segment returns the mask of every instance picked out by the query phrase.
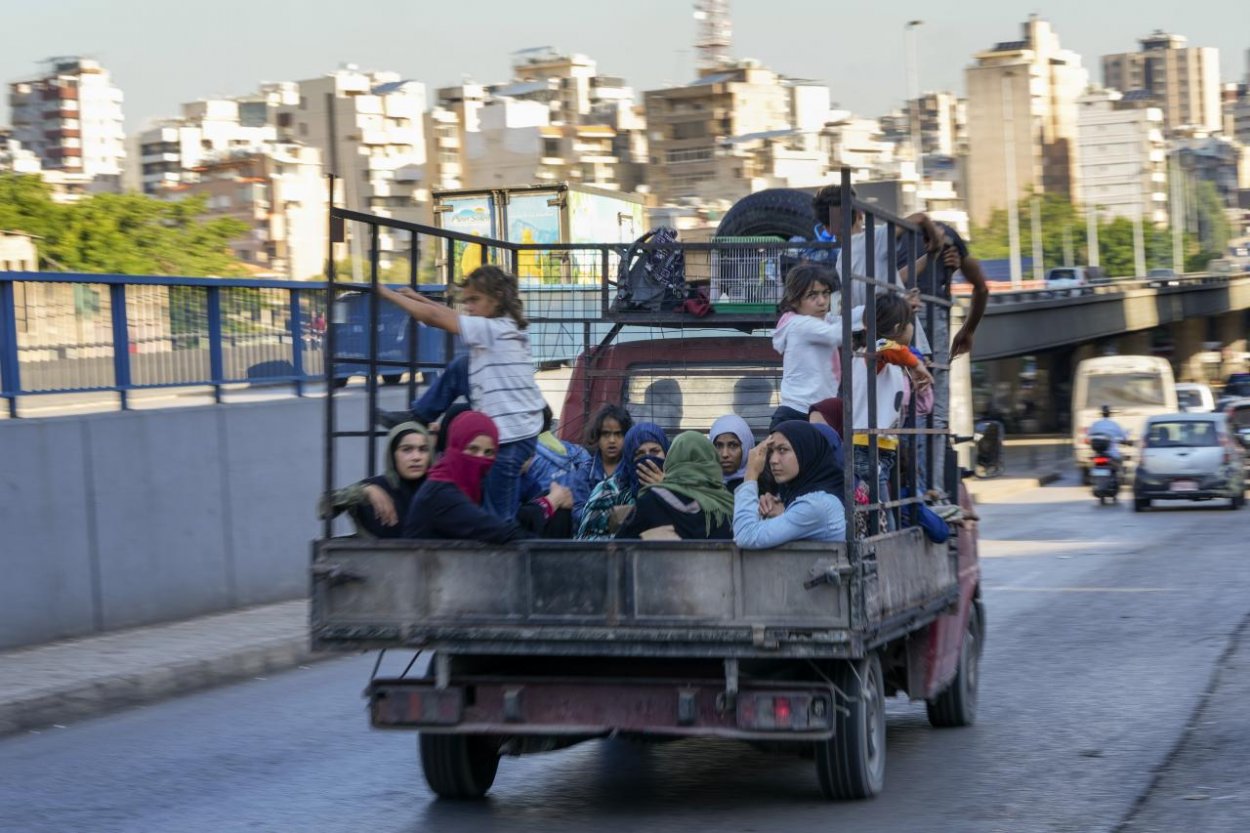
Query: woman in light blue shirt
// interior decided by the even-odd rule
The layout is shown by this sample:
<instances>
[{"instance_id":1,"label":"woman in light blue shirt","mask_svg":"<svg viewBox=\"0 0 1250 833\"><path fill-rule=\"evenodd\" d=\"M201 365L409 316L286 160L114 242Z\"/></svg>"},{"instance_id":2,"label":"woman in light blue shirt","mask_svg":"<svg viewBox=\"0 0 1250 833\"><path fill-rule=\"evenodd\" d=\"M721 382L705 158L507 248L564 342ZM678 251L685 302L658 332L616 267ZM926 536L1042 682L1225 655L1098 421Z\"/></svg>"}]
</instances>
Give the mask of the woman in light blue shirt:
<instances>
[{"instance_id":1,"label":"woman in light blue shirt","mask_svg":"<svg viewBox=\"0 0 1250 833\"><path fill-rule=\"evenodd\" d=\"M744 481L734 494L734 540L739 547L750 549L766 549L801 540L828 542L845 541L845 521L843 505L834 492L842 482L842 472L832 448L823 435L810 423L795 420L780 423L767 440L754 448L749 455ZM759 494L758 481L766 463L779 487L779 497Z\"/></svg>"}]
</instances>

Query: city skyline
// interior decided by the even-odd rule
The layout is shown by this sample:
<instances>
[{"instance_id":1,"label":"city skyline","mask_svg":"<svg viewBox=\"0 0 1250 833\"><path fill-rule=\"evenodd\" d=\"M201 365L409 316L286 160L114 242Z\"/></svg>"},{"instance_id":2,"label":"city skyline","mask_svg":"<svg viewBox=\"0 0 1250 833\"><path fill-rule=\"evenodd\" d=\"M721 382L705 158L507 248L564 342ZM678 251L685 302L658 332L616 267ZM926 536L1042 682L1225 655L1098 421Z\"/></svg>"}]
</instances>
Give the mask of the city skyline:
<instances>
[{"instance_id":1,"label":"city skyline","mask_svg":"<svg viewBox=\"0 0 1250 833\"><path fill-rule=\"evenodd\" d=\"M595 58L601 72L622 77L638 94L693 79L695 24L689 2L639 0L625 17L563 0L548 0L546 15L524 14L500 28L482 27L483 16L517 8L496 0L481 0L471 18L461 7L382 0L372 3L359 31L346 26L331 4L320 0L250 4L229 0L216 5L213 19L196 21L197 43L155 38L135 22L157 18L120 12L159 8L143 0L106 4L92 0L67 0L54 9L29 7L9 11L13 31L28 32L0 57L0 70L6 83L36 75L41 61L56 55L77 54L96 58L108 68L125 94L126 131L131 134L154 120L176 116L182 101L249 93L261 82L315 78L349 62L367 69L393 70L432 89L470 78L483 84L509 80L509 55L518 49L546 45ZM932 4L908 1L887 9L856 6L837 10L795 0L765 3L737 0L733 4L735 57L755 58L782 74L826 82L838 106L868 116L883 115L901 104L907 93L903 25L909 18L929 16L918 37L920 88L964 93L963 72L976 52L1017 37L1031 10L1050 20L1066 47L1080 54L1093 82L1101 83L1101 55L1137 50L1137 39L1159 29L1188 37L1190 45L1219 48L1222 82L1243 80L1250 46L1250 9L1232 0L1209 4L1200 20L1174 5L1148 0L1137 6L1138 23L1124 24L1123 14L1066 0L1036 10L1025 4L965 3L952 15L934 18ZM393 33L425 21L429 32L414 37L421 47L409 53ZM831 60L819 55L826 34L820 25L798 25L826 23L837 53ZM857 32L876 33L875 37L840 38L838 26L843 21ZM172 60L183 61L184 70L173 74L154 70ZM275 46L274 33L302 31ZM9 123L7 100L0 107L0 125ZM211 62L211 54L224 46L227 60ZM454 34L457 26L473 26L472 35ZM370 33L381 29L388 36L377 43Z\"/></svg>"}]
</instances>

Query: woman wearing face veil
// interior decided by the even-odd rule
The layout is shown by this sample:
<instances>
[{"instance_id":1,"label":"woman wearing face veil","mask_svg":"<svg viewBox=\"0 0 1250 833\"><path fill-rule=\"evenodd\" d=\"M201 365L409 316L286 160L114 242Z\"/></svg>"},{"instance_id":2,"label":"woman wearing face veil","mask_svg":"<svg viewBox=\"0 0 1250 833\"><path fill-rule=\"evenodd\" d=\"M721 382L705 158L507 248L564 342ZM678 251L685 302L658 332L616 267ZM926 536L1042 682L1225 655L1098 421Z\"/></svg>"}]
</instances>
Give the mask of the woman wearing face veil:
<instances>
[{"instance_id":1,"label":"woman wearing face veil","mask_svg":"<svg viewBox=\"0 0 1250 833\"><path fill-rule=\"evenodd\" d=\"M466 411L455 418L449 427L446 451L427 477L427 481L413 497L403 530L403 538L471 540L497 544L530 537L514 520L502 520L482 507L483 483L494 462L498 444L498 431L492 419L481 412Z\"/></svg>"},{"instance_id":2,"label":"woman wearing face veil","mask_svg":"<svg viewBox=\"0 0 1250 833\"><path fill-rule=\"evenodd\" d=\"M603 540L613 536L631 512L641 487L663 481L664 458L669 448L669 441L662 428L654 423L641 422L633 425L625 435L620 462L614 474L595 486L584 506L581 523L576 538L584 540Z\"/></svg>"},{"instance_id":3,"label":"woman wearing face veil","mask_svg":"<svg viewBox=\"0 0 1250 833\"><path fill-rule=\"evenodd\" d=\"M674 440L664 460L664 477L661 483L640 488L633 514L617 534L616 538L637 538L658 537L688 539L732 539L731 519L733 507L732 497L723 484L722 470L712 443L699 432L684 432Z\"/></svg>"},{"instance_id":4,"label":"woman wearing face veil","mask_svg":"<svg viewBox=\"0 0 1250 833\"><path fill-rule=\"evenodd\" d=\"M780 423L770 437L750 452L744 482L735 493L734 540L740 547L754 549L774 548L792 541L802 540L836 542L845 540L845 522L843 505L833 492L841 487L842 473L828 441L811 423L793 420ZM778 487L779 495L760 498L758 482L766 463Z\"/></svg>"}]
</instances>

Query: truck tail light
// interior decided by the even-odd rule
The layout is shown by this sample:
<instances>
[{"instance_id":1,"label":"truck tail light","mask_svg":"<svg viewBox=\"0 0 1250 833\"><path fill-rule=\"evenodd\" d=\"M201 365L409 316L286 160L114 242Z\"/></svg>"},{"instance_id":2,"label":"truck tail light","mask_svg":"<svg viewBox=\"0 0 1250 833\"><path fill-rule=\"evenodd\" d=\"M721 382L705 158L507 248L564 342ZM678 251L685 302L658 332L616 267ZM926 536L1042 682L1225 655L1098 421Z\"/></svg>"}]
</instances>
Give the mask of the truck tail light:
<instances>
[{"instance_id":1,"label":"truck tail light","mask_svg":"<svg viewBox=\"0 0 1250 833\"><path fill-rule=\"evenodd\" d=\"M832 692L817 691L791 692L758 692L746 691L739 693L737 705L737 724L739 728L748 730L814 732L832 729L832 717L834 710Z\"/></svg>"}]
</instances>

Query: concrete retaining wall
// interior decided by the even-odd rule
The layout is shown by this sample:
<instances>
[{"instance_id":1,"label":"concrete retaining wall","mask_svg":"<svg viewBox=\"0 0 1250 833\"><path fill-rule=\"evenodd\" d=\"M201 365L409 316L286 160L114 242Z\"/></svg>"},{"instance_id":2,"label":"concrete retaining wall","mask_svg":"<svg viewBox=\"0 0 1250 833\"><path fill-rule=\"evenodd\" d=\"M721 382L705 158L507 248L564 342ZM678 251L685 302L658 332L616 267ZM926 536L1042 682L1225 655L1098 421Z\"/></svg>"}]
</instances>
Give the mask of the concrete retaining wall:
<instances>
[{"instance_id":1,"label":"concrete retaining wall","mask_svg":"<svg viewBox=\"0 0 1250 833\"><path fill-rule=\"evenodd\" d=\"M314 504L321 489L323 399L291 399L257 403L0 422L0 649L300 597L306 593L310 541L319 533ZM341 472L344 482L360 476L360 470Z\"/></svg>"}]
</instances>

